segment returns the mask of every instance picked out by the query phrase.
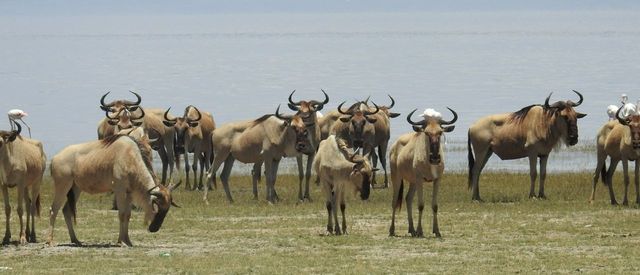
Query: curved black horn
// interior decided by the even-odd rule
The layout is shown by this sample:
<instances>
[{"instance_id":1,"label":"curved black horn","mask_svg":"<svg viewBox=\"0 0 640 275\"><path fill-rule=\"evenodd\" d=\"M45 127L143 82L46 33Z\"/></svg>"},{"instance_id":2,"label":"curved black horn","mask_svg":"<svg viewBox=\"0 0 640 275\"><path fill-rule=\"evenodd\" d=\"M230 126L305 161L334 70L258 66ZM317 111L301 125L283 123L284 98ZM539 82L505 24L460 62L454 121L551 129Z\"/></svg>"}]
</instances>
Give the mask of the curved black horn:
<instances>
[{"instance_id":1,"label":"curved black horn","mask_svg":"<svg viewBox=\"0 0 640 275\"><path fill-rule=\"evenodd\" d=\"M345 112L342 110L342 106L347 102L345 101L343 101L337 108L337 109L340 114L347 115L352 115L351 113L347 112Z\"/></svg>"},{"instance_id":2,"label":"curved black horn","mask_svg":"<svg viewBox=\"0 0 640 275\"><path fill-rule=\"evenodd\" d=\"M280 119L283 120L290 120L292 116L286 116L279 113L279 110L280 106L279 104L276 110L275 115L275 116Z\"/></svg>"},{"instance_id":3,"label":"curved black horn","mask_svg":"<svg viewBox=\"0 0 640 275\"><path fill-rule=\"evenodd\" d=\"M368 104L369 98L370 100L370 95L363 101L361 101L365 104Z\"/></svg>"},{"instance_id":4,"label":"curved black horn","mask_svg":"<svg viewBox=\"0 0 640 275\"><path fill-rule=\"evenodd\" d=\"M419 122L415 122L411 120L411 116L418 110L416 108L407 115L407 121L412 125L414 125L421 126L425 124L425 120L423 120Z\"/></svg>"},{"instance_id":5,"label":"curved black horn","mask_svg":"<svg viewBox=\"0 0 640 275\"><path fill-rule=\"evenodd\" d=\"M329 97L326 92L322 89L321 90L325 97L325 100L320 104L324 105L328 103L329 101Z\"/></svg>"},{"instance_id":6,"label":"curved black horn","mask_svg":"<svg viewBox=\"0 0 640 275\"><path fill-rule=\"evenodd\" d=\"M143 108L139 107L138 109L139 109L141 113L139 117L133 118L133 117L130 119L136 120L141 119L145 116L145 112L144 112Z\"/></svg>"},{"instance_id":7,"label":"curved black horn","mask_svg":"<svg viewBox=\"0 0 640 275\"><path fill-rule=\"evenodd\" d=\"M457 113L453 110L451 108L447 107L453 115L454 116L452 120L448 121L445 121L441 119L440 122L441 125L449 125L455 123L457 121L458 117Z\"/></svg>"},{"instance_id":8,"label":"curved black horn","mask_svg":"<svg viewBox=\"0 0 640 275\"><path fill-rule=\"evenodd\" d=\"M20 124L14 121L13 122L17 128L18 129L14 131L16 136L20 134L22 130L22 128Z\"/></svg>"},{"instance_id":9,"label":"curved black horn","mask_svg":"<svg viewBox=\"0 0 640 275\"><path fill-rule=\"evenodd\" d=\"M292 98L293 94L297 91L295 90L293 90L289 96L288 98L290 110L291 108L294 111L298 111L298 110L291 107L295 106L300 106L300 102L296 103L292 100Z\"/></svg>"},{"instance_id":10,"label":"curved black horn","mask_svg":"<svg viewBox=\"0 0 640 275\"><path fill-rule=\"evenodd\" d=\"M196 119L191 119L187 118L188 120L192 122L195 121L200 121L202 117L201 113L195 106L191 105L189 105L185 110L185 117L187 116L187 112L189 107L193 108L197 113L197 115L198 115Z\"/></svg>"},{"instance_id":11,"label":"curved black horn","mask_svg":"<svg viewBox=\"0 0 640 275\"><path fill-rule=\"evenodd\" d=\"M101 105L105 107L111 107L115 104L112 104L114 103L108 104L105 103L105 99L110 92L109 90L108 92L103 95L100 100Z\"/></svg>"},{"instance_id":12,"label":"curved black horn","mask_svg":"<svg viewBox=\"0 0 640 275\"><path fill-rule=\"evenodd\" d=\"M547 109L551 107L549 104L549 101L551 96L553 92L552 91L546 99L544 104L544 108Z\"/></svg>"},{"instance_id":13,"label":"curved black horn","mask_svg":"<svg viewBox=\"0 0 640 275\"><path fill-rule=\"evenodd\" d=\"M619 107L616 113L616 117L620 124L624 125L628 125L628 121L627 120L622 118L619 116L621 111L622 111L623 108L621 107L620 109Z\"/></svg>"},{"instance_id":14,"label":"curved black horn","mask_svg":"<svg viewBox=\"0 0 640 275\"><path fill-rule=\"evenodd\" d=\"M376 110L372 112L368 111L368 110L363 113L366 115L370 115L378 113L379 109L379 106L373 102L372 103L376 109L374 109Z\"/></svg>"},{"instance_id":15,"label":"curved black horn","mask_svg":"<svg viewBox=\"0 0 640 275\"><path fill-rule=\"evenodd\" d=\"M393 108L394 104L395 106L395 101L393 97L388 94L389 99L390 97L391 103L387 108L389 109Z\"/></svg>"},{"instance_id":16,"label":"curved black horn","mask_svg":"<svg viewBox=\"0 0 640 275\"><path fill-rule=\"evenodd\" d=\"M137 99L136 102L132 102L127 100L124 101L124 104L129 106L134 105L140 105L141 101L141 96L138 94L130 90L129 92L135 95Z\"/></svg>"},{"instance_id":17,"label":"curved black horn","mask_svg":"<svg viewBox=\"0 0 640 275\"><path fill-rule=\"evenodd\" d=\"M582 104L583 100L583 96L577 91L575 90L571 90L579 96L579 101L576 103L571 103L572 107L576 107Z\"/></svg>"},{"instance_id":18,"label":"curved black horn","mask_svg":"<svg viewBox=\"0 0 640 275\"><path fill-rule=\"evenodd\" d=\"M164 119L167 121L176 121L177 119L178 118L170 119L168 117L169 112L171 108L170 106L165 112L164 115Z\"/></svg>"}]
</instances>

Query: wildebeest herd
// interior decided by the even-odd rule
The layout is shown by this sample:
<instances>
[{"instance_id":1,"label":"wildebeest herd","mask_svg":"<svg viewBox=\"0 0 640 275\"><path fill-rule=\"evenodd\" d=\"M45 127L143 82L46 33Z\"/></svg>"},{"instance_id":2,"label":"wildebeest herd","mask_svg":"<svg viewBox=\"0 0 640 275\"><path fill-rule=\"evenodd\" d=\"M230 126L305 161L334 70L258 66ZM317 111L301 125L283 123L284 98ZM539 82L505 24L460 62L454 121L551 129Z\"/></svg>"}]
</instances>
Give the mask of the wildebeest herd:
<instances>
[{"instance_id":1,"label":"wildebeest herd","mask_svg":"<svg viewBox=\"0 0 640 275\"><path fill-rule=\"evenodd\" d=\"M395 216L405 198L408 215L409 234L418 237L423 236L424 182L433 182L431 206L433 215L432 233L440 237L437 218L439 185L444 173L443 134L454 130L458 115L452 108L450 120L443 118L442 113L427 108L416 122L416 109L408 113L406 120L413 131L400 136L391 146L389 152L389 175L386 167L391 119L401 115L391 111L396 101L390 96L389 106L378 105L366 99L345 107L346 101L322 116L320 112L329 101L329 95L322 89L323 100L293 100L295 90L288 96L288 106L295 114L282 114L279 105L273 114L267 114L255 119L224 124L217 128L212 114L189 105L180 117L172 115L169 109L142 108L142 96L134 92L135 100L116 100L106 103L108 92L99 99L105 116L98 124L98 140L68 146L51 159L50 168L54 192L50 212L50 226L47 244L53 244L53 230L57 214L61 207L71 242L81 245L73 229L76 213L76 205L82 191L91 194L113 192L120 222L118 244L131 246L128 229L133 204L141 209L152 233L159 230L171 206L177 206L172 200L172 191L182 183L173 184L175 166L183 156L186 179L185 188L189 190L202 189L206 203L209 190L217 186L216 174L221 165L220 179L228 201L233 202L229 184L230 175L234 162L252 163L253 196L257 199L263 164L266 181L266 201L276 203L279 199L276 186L279 163L284 157L296 157L299 175L298 201L311 200L309 188L312 172L317 176L313 180L321 186L328 215L327 232L339 235L347 232L345 213L345 193L355 190L363 200L368 199L372 186L392 187L392 214L389 235L395 235ZM493 153L503 159L529 158L531 185L529 197L545 198L544 186L548 156L552 149L562 144L575 145L578 140L577 120L585 116L574 109L583 103L583 96L575 90L578 102L569 100L550 103L551 93L542 104L529 105L513 113L491 115L477 120L468 130L469 187L472 191L472 199L480 202L479 185L480 173ZM0 178L5 206L6 228L3 244L11 242L8 187L17 187L17 211L20 223L20 243L36 242L34 219L40 212L40 187L46 163L42 142L21 136L22 126L11 119L11 131L0 131ZM600 176L609 189L612 204L616 204L612 186L612 176L619 161L623 163L625 187L624 204L628 204L628 160L635 161L640 155L640 115L636 110L624 115L624 104L598 133L597 142L598 161L593 180L593 193ZM152 151L157 151L162 163L161 178L156 177L152 164ZM418 221L414 227L412 211L413 200L417 193ZM375 182L378 160L384 173L383 183ZM636 203L640 203L638 191L640 165L636 162ZM540 164L539 191L535 193L538 159ZM608 169L604 166L607 157L612 158ZM26 226L23 220L23 210L26 206ZM337 214L338 206L342 215L341 224ZM303 163L303 155L307 156L306 167Z\"/></svg>"}]
</instances>

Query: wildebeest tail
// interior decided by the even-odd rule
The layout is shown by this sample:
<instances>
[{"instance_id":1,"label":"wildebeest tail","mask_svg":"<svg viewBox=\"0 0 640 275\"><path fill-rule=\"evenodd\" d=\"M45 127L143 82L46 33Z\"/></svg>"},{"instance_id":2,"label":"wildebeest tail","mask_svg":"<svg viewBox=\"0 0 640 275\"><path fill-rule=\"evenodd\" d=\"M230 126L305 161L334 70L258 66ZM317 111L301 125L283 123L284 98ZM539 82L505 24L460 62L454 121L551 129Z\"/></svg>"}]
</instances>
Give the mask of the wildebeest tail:
<instances>
[{"instance_id":1,"label":"wildebeest tail","mask_svg":"<svg viewBox=\"0 0 640 275\"><path fill-rule=\"evenodd\" d=\"M470 132L468 132L468 178L468 187L470 190L472 183L472 171L475 164L475 160L473 154L471 145Z\"/></svg>"},{"instance_id":2,"label":"wildebeest tail","mask_svg":"<svg viewBox=\"0 0 640 275\"><path fill-rule=\"evenodd\" d=\"M76 222L76 202L74 192L72 187L67 194L67 201L64 206L63 210L66 211L70 211L74 221L75 224Z\"/></svg>"},{"instance_id":3,"label":"wildebeest tail","mask_svg":"<svg viewBox=\"0 0 640 275\"><path fill-rule=\"evenodd\" d=\"M400 209L401 209L403 193L403 189L404 183L403 185L403 180L400 181L400 186L399 190L398 195L395 199L396 199L394 206L395 208Z\"/></svg>"}]
</instances>

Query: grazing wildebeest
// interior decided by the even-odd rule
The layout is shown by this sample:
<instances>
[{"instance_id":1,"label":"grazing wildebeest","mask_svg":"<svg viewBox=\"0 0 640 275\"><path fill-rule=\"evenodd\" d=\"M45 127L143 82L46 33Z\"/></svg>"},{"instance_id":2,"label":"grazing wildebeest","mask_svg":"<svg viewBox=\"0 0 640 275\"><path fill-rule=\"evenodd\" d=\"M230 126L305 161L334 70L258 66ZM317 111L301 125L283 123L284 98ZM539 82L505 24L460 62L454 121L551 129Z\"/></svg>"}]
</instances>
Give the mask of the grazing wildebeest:
<instances>
[{"instance_id":1,"label":"grazing wildebeest","mask_svg":"<svg viewBox=\"0 0 640 275\"><path fill-rule=\"evenodd\" d=\"M151 156L151 147L144 139L136 140L132 137L118 134L96 141L73 145L66 147L52 159L50 168L54 187L54 196L50 212L50 230L48 244L53 244L53 236L55 220L59 209L63 206L63 212L71 241L77 245L81 245L75 234L73 226L76 215L76 204L81 192L92 194L114 192L119 213L120 226L118 244L126 246L132 246L128 232L128 226L133 202L145 212L145 222L152 221L147 229L151 232L157 232L161 226L171 205L175 205L172 200L171 191L178 185L167 187L160 185L152 169Z\"/></svg>"},{"instance_id":2,"label":"grazing wildebeest","mask_svg":"<svg viewBox=\"0 0 640 275\"><path fill-rule=\"evenodd\" d=\"M412 126L415 133L410 133L403 135L392 145L390 153L390 161L391 181L393 186L392 207L392 219L389 231L390 236L395 236L395 219L396 211L401 209L404 181L410 182L406 197L406 203L408 223L408 232L414 237L423 237L422 218L424 207L424 194L423 190L424 182L433 182L432 202L433 226L432 232L437 237L441 237L438 225L437 217L438 207L437 198L440 182L444 173L443 147L441 141L444 132L452 132L455 126L451 125L456 122L458 117L455 111L449 108L453 115L453 119L449 121L443 120L439 117L427 117L419 122L412 122L411 117L416 110L408 114L407 120ZM418 227L414 228L412 212L412 206L413 198L416 192L418 193Z\"/></svg>"},{"instance_id":3,"label":"grazing wildebeest","mask_svg":"<svg viewBox=\"0 0 640 275\"><path fill-rule=\"evenodd\" d=\"M635 161L634 180L636 191L636 203L640 205L640 161L637 160L640 158L640 113L635 113L625 118L622 117L622 108L616 112L617 121L610 121L603 126L598 133L597 140L597 163L595 173L593 177L593 184L590 202L594 202L597 182L599 177L602 176L603 183L608 186L611 204L616 206L617 203L613 189L612 178L619 162L622 160L625 192L623 201L623 205L628 205L628 188L629 184L628 161ZM605 162L608 155L610 159L610 166L607 172Z\"/></svg>"},{"instance_id":4,"label":"grazing wildebeest","mask_svg":"<svg viewBox=\"0 0 640 275\"><path fill-rule=\"evenodd\" d=\"M587 115L576 112L574 108L582 103L583 97L579 92L573 91L579 96L579 100L576 104L570 100L566 101L559 101L553 104L549 104L551 93L546 99L544 105L530 105L514 113L490 115L475 122L470 128L468 132L469 186L473 190L472 199L480 202L479 185L479 176L490 156L494 153L504 160L515 159L529 157L531 183L529 197L535 197L534 187L537 174L536 169L537 165L536 160L540 158L540 177L539 198L546 198L544 191L544 183L546 176L546 166L549 153L562 142L573 147L578 141L578 133L577 120Z\"/></svg>"},{"instance_id":5,"label":"grazing wildebeest","mask_svg":"<svg viewBox=\"0 0 640 275\"><path fill-rule=\"evenodd\" d=\"M387 159L386 156L390 135L390 118L394 118L399 116L399 113L392 112L389 110L395 106L395 100L389 95L388 95L391 100L391 104L388 106L379 106L380 111L373 116L377 120L373 123L374 129L374 138L373 140L371 157L373 168L377 167L378 158L384 171L384 187L388 188L388 178L386 164ZM376 185L376 173L374 172L372 179L372 184ZM375 148L377 148L377 155Z\"/></svg>"},{"instance_id":6,"label":"grazing wildebeest","mask_svg":"<svg viewBox=\"0 0 640 275\"><path fill-rule=\"evenodd\" d=\"M360 192L360 198L364 200L368 199L370 192L370 180L372 176L372 168L368 160L368 156L362 156L347 147L343 140L332 135L320 142L319 148L313 163L313 169L320 179L322 189L326 199L325 203L328 215L327 231L336 235L347 234L347 228L345 214L346 205L345 202L345 193L349 190L356 192ZM338 222L337 207L339 202L342 218L342 229ZM335 220L335 230L333 225Z\"/></svg>"},{"instance_id":7,"label":"grazing wildebeest","mask_svg":"<svg viewBox=\"0 0 640 275\"><path fill-rule=\"evenodd\" d=\"M11 207L9 201L8 187L16 187L17 191L17 212L20 224L20 233L19 243L24 244L27 242L36 242L35 223L35 215L39 216L40 210L40 187L46 163L46 157L44 153L42 143L38 141L20 136L21 128L19 124L15 123L16 130L10 131L0 131L0 185L2 189L5 209L6 223L5 235L2 244L9 244L11 238L10 227L10 221ZM23 220L23 207L26 207L27 216L26 231Z\"/></svg>"},{"instance_id":8,"label":"grazing wildebeest","mask_svg":"<svg viewBox=\"0 0 640 275\"><path fill-rule=\"evenodd\" d=\"M268 114L252 121L245 121L226 124L214 130L212 137L214 150L214 162L207 175L207 183L213 179L218 168L224 163L224 167L220 176L228 201L233 202L228 183L232 167L235 160L245 163L264 163L267 186L267 200L273 204L276 200L274 185L275 185L279 163L282 157L293 157L300 153L309 154L312 149L307 128L314 125L305 125L300 115L285 116L279 113L279 105L274 115ZM254 198L257 198L257 186L254 180ZM204 193L204 200L207 201L208 183Z\"/></svg>"},{"instance_id":9,"label":"grazing wildebeest","mask_svg":"<svg viewBox=\"0 0 640 275\"><path fill-rule=\"evenodd\" d=\"M175 144L176 160L178 160L180 154L184 154L185 163L186 189L195 189L202 186L204 170L209 170L212 157L212 143L211 134L215 128L215 124L212 115L208 112L201 112L194 106L190 105L185 108L183 117L169 118L168 115L170 108L163 115L163 123L168 127L173 127L176 135ZM190 187L189 172L189 162L188 153L193 153L194 157L192 167L194 177L193 184L193 188ZM200 177L198 182L197 171L197 167L200 160Z\"/></svg>"},{"instance_id":10,"label":"grazing wildebeest","mask_svg":"<svg viewBox=\"0 0 640 275\"><path fill-rule=\"evenodd\" d=\"M329 103L329 98L326 92L321 89L325 99L321 101L312 100L308 101L302 100L295 103L292 99L295 89L290 95L288 99L289 103L288 105L290 109L297 112L296 114L300 116L305 124L308 125L307 130L309 133L310 145L312 148L307 156L306 174L303 168L302 158L303 154L298 154L296 157L298 167L299 179L299 192L298 197L300 201L308 200L310 201L309 183L311 175L312 165L315 153L321 140L320 128L318 122L318 111L322 110L325 104ZM303 192L303 177L305 182L304 193ZM257 172L258 176L261 171L254 171L254 176Z\"/></svg>"}]
</instances>

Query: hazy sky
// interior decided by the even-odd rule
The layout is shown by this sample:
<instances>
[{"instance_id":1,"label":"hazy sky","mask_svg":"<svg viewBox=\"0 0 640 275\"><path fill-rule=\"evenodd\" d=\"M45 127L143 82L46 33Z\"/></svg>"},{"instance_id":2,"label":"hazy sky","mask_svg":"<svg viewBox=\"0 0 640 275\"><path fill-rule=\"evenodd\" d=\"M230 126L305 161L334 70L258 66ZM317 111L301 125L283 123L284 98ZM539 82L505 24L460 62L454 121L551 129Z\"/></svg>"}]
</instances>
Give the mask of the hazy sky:
<instances>
[{"instance_id":1,"label":"hazy sky","mask_svg":"<svg viewBox=\"0 0 640 275\"><path fill-rule=\"evenodd\" d=\"M630 0L514 0L463 0L441 1L415 0L260 0L134 0L44 0L40 1L22 0L0 0L0 14L5 15L85 15L134 14L193 14L226 13L281 12L378 12L419 11L486 11L519 10L627 10L631 9L636 10L640 8L640 1Z\"/></svg>"}]
</instances>

